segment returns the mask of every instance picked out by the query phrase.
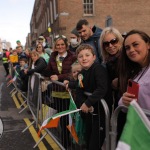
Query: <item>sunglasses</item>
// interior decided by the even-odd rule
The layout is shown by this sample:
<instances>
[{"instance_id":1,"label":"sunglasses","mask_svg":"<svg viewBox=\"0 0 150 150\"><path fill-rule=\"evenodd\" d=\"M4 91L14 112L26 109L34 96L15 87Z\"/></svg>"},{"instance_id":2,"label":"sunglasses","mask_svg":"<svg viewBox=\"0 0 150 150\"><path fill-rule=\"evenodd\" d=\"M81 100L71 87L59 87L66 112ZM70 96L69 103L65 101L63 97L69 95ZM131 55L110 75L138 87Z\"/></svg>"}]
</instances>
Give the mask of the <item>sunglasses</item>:
<instances>
[{"instance_id":1,"label":"sunglasses","mask_svg":"<svg viewBox=\"0 0 150 150\"><path fill-rule=\"evenodd\" d=\"M54 41L57 41L59 39L67 39L66 36L62 35L56 35L54 39Z\"/></svg>"},{"instance_id":2,"label":"sunglasses","mask_svg":"<svg viewBox=\"0 0 150 150\"><path fill-rule=\"evenodd\" d=\"M106 47L104 48L109 47L110 43L112 45L114 45L118 43L118 39L116 38L112 39L113 40L103 42L103 47Z\"/></svg>"},{"instance_id":3,"label":"sunglasses","mask_svg":"<svg viewBox=\"0 0 150 150\"><path fill-rule=\"evenodd\" d=\"M43 48L40 46L36 47L39 48Z\"/></svg>"}]
</instances>

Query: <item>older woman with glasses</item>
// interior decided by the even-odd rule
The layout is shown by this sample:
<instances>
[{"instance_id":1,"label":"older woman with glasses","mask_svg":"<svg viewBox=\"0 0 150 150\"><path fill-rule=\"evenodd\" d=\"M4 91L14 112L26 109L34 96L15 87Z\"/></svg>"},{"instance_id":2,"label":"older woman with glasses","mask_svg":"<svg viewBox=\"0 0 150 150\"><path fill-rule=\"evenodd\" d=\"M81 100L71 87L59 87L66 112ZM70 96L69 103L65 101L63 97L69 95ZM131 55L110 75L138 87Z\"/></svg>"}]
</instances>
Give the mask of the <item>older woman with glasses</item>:
<instances>
[{"instance_id":1,"label":"older woman with glasses","mask_svg":"<svg viewBox=\"0 0 150 150\"><path fill-rule=\"evenodd\" d=\"M42 44L37 44L36 50L39 54L40 56L44 58L47 64L48 64L50 56L46 53L44 48Z\"/></svg>"},{"instance_id":2,"label":"older woman with glasses","mask_svg":"<svg viewBox=\"0 0 150 150\"><path fill-rule=\"evenodd\" d=\"M120 54L122 46L123 40L123 38L121 34L116 28L112 27L105 27L107 28L103 29L100 39L101 53L102 51L103 62L106 66L107 68L111 83L112 83L112 87L114 91L114 107L117 107L118 105L119 96L118 95L118 72L117 67Z\"/></svg>"},{"instance_id":3,"label":"older woman with glasses","mask_svg":"<svg viewBox=\"0 0 150 150\"><path fill-rule=\"evenodd\" d=\"M49 60L48 66L46 70L47 71L46 76L49 76L51 81L58 81L62 82L66 79L67 79L71 72L71 66L76 60L77 59L75 55L68 50L68 42L67 38L63 35L57 35L54 39L54 47L55 51L51 53L50 62ZM58 112L61 112L69 109L70 97L68 93L65 88L65 87L60 86L52 90L52 97L53 97L54 103L50 104L50 108L51 107L55 108ZM60 122L62 129L62 143L65 148L67 148L69 143L69 135L68 131L66 127L68 124L68 116L65 116L61 118ZM63 98L59 96L63 93ZM55 94L54 96L53 94L54 92ZM59 88L59 92L58 90Z\"/></svg>"}]
</instances>

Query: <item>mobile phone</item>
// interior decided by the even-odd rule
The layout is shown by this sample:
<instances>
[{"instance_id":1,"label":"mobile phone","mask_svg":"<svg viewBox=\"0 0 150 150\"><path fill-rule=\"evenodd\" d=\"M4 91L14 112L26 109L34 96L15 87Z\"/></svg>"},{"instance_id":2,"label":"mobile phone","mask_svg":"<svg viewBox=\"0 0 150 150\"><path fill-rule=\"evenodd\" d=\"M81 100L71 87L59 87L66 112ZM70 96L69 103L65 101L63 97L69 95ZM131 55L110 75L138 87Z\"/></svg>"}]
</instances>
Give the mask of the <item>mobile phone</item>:
<instances>
[{"instance_id":1,"label":"mobile phone","mask_svg":"<svg viewBox=\"0 0 150 150\"><path fill-rule=\"evenodd\" d=\"M136 82L130 79L128 81L127 92L131 94L134 94L135 95L135 99L139 100L138 99L139 88L139 84Z\"/></svg>"}]
</instances>

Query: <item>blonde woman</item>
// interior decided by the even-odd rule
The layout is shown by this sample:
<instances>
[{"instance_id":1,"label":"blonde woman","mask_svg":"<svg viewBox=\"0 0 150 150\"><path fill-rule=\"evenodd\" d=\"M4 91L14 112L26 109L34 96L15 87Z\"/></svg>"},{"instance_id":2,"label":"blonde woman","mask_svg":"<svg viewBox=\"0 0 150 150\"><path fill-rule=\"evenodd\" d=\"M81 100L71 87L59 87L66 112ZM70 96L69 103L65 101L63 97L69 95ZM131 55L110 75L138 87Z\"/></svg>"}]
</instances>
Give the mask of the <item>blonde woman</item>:
<instances>
[{"instance_id":1,"label":"blonde woman","mask_svg":"<svg viewBox=\"0 0 150 150\"><path fill-rule=\"evenodd\" d=\"M51 55L46 72L47 71L45 75L49 77L51 81L58 81L62 82L70 75L71 71L71 66L76 60L76 56L68 50L68 42L67 38L63 35L57 35L54 39L54 47L55 51L51 53ZM52 95L54 100L54 102L51 106L59 112L70 109L69 108L69 103L70 103L69 99L70 97L68 93L64 87L61 86L54 89L53 88ZM69 133L66 127L68 124L68 118L69 117L65 116L61 118L60 122L62 129L62 144L66 149L69 145ZM63 94L63 98L59 96L62 92ZM54 96L53 94L54 92L55 94ZM58 90L59 88L59 92Z\"/></svg>"},{"instance_id":2,"label":"blonde woman","mask_svg":"<svg viewBox=\"0 0 150 150\"><path fill-rule=\"evenodd\" d=\"M123 41L123 38L121 34L116 28L112 27L107 27L103 29L100 39L101 53L102 53L103 63L105 64L108 71L109 76L112 86L112 87L114 91L114 107L116 108L118 105L119 96L118 93L118 62L120 55L121 50Z\"/></svg>"}]
</instances>

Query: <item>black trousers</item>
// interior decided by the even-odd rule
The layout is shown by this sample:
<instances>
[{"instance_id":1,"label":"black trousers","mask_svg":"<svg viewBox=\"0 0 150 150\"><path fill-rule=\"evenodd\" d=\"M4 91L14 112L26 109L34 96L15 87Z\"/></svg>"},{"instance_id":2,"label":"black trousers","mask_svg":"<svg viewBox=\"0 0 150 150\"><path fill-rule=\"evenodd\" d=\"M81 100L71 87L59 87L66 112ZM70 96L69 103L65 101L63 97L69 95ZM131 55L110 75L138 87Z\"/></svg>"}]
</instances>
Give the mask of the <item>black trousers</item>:
<instances>
[{"instance_id":1,"label":"black trousers","mask_svg":"<svg viewBox=\"0 0 150 150\"><path fill-rule=\"evenodd\" d=\"M118 116L117 125L117 143L115 144L117 144L121 136L125 123L126 123L126 119L127 113L121 111Z\"/></svg>"},{"instance_id":2,"label":"black trousers","mask_svg":"<svg viewBox=\"0 0 150 150\"><path fill-rule=\"evenodd\" d=\"M90 113L86 114L84 114L83 117L84 120L86 125L86 136L87 150L101 150L101 148L104 142L105 138L105 121L104 116L94 115L93 115Z\"/></svg>"},{"instance_id":3,"label":"black trousers","mask_svg":"<svg viewBox=\"0 0 150 150\"><path fill-rule=\"evenodd\" d=\"M6 72L6 75L10 74L9 73L9 63L3 63L4 68Z\"/></svg>"}]
</instances>

